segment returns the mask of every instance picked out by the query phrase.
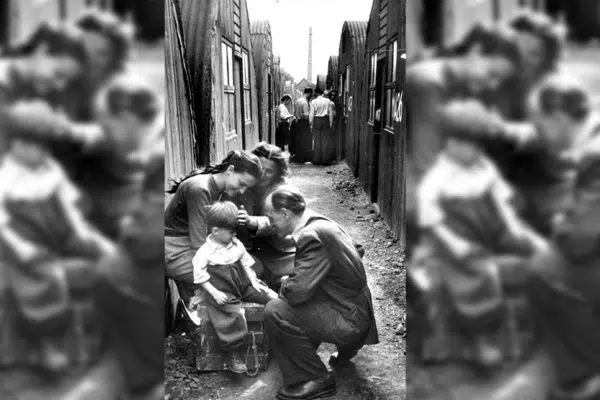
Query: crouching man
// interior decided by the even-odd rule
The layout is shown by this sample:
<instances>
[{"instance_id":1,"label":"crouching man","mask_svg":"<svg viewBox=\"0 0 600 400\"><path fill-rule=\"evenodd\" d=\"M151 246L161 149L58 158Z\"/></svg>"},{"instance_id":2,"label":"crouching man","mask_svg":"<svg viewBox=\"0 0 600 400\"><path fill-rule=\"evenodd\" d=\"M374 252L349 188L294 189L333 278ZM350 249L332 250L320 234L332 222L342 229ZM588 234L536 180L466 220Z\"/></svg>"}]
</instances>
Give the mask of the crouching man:
<instances>
[{"instance_id":1,"label":"crouching man","mask_svg":"<svg viewBox=\"0 0 600 400\"><path fill-rule=\"evenodd\" d=\"M294 271L282 284L279 298L268 303L265 308L265 328L270 338L273 351L282 372L284 387L276 394L279 400L312 399L331 396L337 392L335 381L317 354L317 349L322 342L334 343L339 351L330 361L339 364L349 362L364 344L378 344L378 338L371 297L361 256L353 241L338 224L306 208L305 199L296 189L285 186L273 192L265 201L265 213L279 236L291 236L296 244L296 250Z\"/></svg>"}]
</instances>

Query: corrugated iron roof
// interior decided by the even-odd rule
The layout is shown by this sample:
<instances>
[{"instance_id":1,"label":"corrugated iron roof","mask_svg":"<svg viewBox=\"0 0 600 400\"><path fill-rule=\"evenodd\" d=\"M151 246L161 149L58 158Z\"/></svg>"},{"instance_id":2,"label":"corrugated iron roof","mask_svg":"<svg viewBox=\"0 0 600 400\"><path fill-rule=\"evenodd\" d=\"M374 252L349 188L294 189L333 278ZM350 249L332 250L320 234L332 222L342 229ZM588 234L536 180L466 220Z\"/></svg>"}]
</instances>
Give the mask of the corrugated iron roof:
<instances>
[{"instance_id":1,"label":"corrugated iron roof","mask_svg":"<svg viewBox=\"0 0 600 400\"><path fill-rule=\"evenodd\" d=\"M345 21L342 30L342 34L347 30L353 38L359 42L363 44L366 39L368 21Z\"/></svg>"},{"instance_id":2,"label":"corrugated iron roof","mask_svg":"<svg viewBox=\"0 0 600 400\"><path fill-rule=\"evenodd\" d=\"M330 56L329 58L328 65L328 69L330 70L337 71L338 68L339 58L336 54L335 56Z\"/></svg>"},{"instance_id":3,"label":"corrugated iron roof","mask_svg":"<svg viewBox=\"0 0 600 400\"><path fill-rule=\"evenodd\" d=\"M257 21L251 21L251 23L250 30L251 34L264 34L270 36L271 36L271 29L269 21L265 20L259 20Z\"/></svg>"}]
</instances>

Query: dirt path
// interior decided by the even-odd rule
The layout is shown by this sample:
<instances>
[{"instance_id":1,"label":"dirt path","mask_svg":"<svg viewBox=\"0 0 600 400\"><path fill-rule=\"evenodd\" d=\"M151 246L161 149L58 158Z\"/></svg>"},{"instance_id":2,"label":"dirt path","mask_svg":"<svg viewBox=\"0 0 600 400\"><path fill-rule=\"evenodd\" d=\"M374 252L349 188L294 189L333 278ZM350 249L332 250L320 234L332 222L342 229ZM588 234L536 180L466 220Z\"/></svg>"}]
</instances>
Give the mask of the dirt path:
<instances>
[{"instance_id":1,"label":"dirt path","mask_svg":"<svg viewBox=\"0 0 600 400\"><path fill-rule=\"evenodd\" d=\"M309 207L337 221L359 242L365 247L366 252L364 260L373 297L381 344L363 348L350 367L334 371L339 389L338 394L331 399L344 400L405 400L405 343L399 328L404 308L404 274L399 243L393 241L385 226L344 164L326 168L307 165L294 165L292 182L299 187L306 197ZM273 399L281 384L280 374L276 364L273 360L267 370L255 378L238 377L225 373L198 374L193 367L193 353L190 340L180 334L168 339L166 343L167 358L166 365L167 392L169 400L213 400ZM325 361L334 349L329 345L323 345L319 352Z\"/></svg>"}]
</instances>

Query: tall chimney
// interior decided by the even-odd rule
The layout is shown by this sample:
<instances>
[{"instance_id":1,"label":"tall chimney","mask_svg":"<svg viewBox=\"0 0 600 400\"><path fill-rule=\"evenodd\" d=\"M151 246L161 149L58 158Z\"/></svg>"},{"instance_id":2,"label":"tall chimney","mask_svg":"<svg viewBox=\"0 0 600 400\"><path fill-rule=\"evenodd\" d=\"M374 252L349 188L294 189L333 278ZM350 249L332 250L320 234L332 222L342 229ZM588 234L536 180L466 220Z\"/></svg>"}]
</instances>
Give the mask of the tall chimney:
<instances>
[{"instance_id":1,"label":"tall chimney","mask_svg":"<svg viewBox=\"0 0 600 400\"><path fill-rule=\"evenodd\" d=\"M307 77L307 81L312 84L312 27L309 27L309 35L308 56Z\"/></svg>"}]
</instances>

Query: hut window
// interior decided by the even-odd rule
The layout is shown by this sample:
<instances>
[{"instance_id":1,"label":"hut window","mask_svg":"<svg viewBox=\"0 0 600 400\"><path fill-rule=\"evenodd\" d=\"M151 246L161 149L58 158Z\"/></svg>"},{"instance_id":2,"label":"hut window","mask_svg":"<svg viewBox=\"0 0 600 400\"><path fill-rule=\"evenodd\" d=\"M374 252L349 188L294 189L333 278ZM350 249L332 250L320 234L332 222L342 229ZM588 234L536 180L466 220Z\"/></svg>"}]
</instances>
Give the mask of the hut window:
<instances>
[{"instance_id":1,"label":"hut window","mask_svg":"<svg viewBox=\"0 0 600 400\"><path fill-rule=\"evenodd\" d=\"M369 98L368 121L370 123L374 123L375 116L376 110L376 93L377 61L378 56L376 51L370 55L369 78Z\"/></svg>"},{"instance_id":2,"label":"hut window","mask_svg":"<svg viewBox=\"0 0 600 400\"><path fill-rule=\"evenodd\" d=\"M224 91L223 108L225 119L224 121L225 131L229 133L235 132L236 128L235 90L233 66L233 50L232 46L225 42L222 42L222 46L223 86Z\"/></svg>"},{"instance_id":3,"label":"hut window","mask_svg":"<svg viewBox=\"0 0 600 400\"><path fill-rule=\"evenodd\" d=\"M395 109L395 94L397 77L398 59L398 47L397 40L395 40L389 44L387 50L388 57L387 76L385 88L385 128L389 129L393 131L394 122L393 118Z\"/></svg>"},{"instance_id":4,"label":"hut window","mask_svg":"<svg viewBox=\"0 0 600 400\"><path fill-rule=\"evenodd\" d=\"M344 116L348 116L348 112L349 112L353 111L351 110L352 106L350 96L350 76L351 68L352 67L348 66L345 71L344 94L344 106L345 104L344 112Z\"/></svg>"},{"instance_id":5,"label":"hut window","mask_svg":"<svg viewBox=\"0 0 600 400\"><path fill-rule=\"evenodd\" d=\"M244 117L246 122L250 122L252 120L251 111L251 93L250 78L249 59L249 55L247 51L243 51L243 59L242 57L243 65L243 89L244 113Z\"/></svg>"}]
</instances>

